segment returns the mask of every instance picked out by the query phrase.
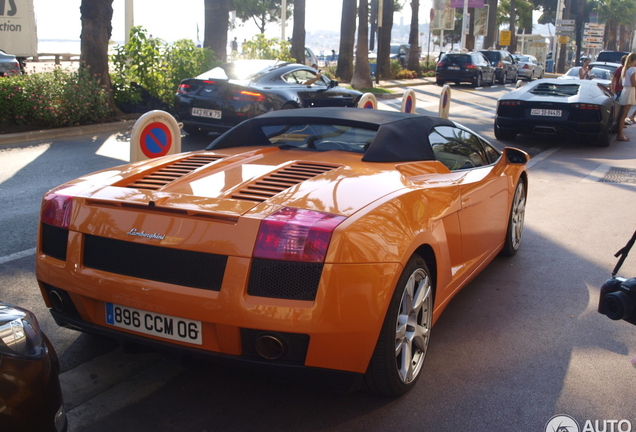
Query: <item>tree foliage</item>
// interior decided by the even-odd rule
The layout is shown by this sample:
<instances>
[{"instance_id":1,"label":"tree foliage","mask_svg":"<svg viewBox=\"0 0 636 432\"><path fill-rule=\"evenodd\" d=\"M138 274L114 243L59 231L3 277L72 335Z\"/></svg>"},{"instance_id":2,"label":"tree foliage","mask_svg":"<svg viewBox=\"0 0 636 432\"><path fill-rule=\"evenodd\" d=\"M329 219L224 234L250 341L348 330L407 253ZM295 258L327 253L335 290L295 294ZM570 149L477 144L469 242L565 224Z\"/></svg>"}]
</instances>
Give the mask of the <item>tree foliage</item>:
<instances>
[{"instance_id":1,"label":"tree foliage","mask_svg":"<svg viewBox=\"0 0 636 432\"><path fill-rule=\"evenodd\" d=\"M178 86L182 79L196 76L210 69L219 63L212 51L205 48L197 48L192 41L184 39L170 45L158 38L151 37L146 30L139 26L132 29L129 41L124 45L117 46L111 58L112 66L112 80L115 93L115 100L117 104L139 102L143 94L148 94L152 97L165 103L171 105Z\"/></svg>"},{"instance_id":2,"label":"tree foliage","mask_svg":"<svg viewBox=\"0 0 636 432\"><path fill-rule=\"evenodd\" d=\"M243 43L243 56L247 59L277 59L281 61L294 62L297 60L292 58L290 52L291 44L287 41L282 41L277 38L268 39L262 34L257 34L250 40Z\"/></svg>"},{"instance_id":3,"label":"tree foliage","mask_svg":"<svg viewBox=\"0 0 636 432\"><path fill-rule=\"evenodd\" d=\"M282 0L231 0L234 10L236 10L236 16L244 22L252 20L258 28L261 34L264 34L267 24L274 23L281 21L281 16ZM287 16L291 16L292 9L291 8L292 1L291 0L286 3Z\"/></svg>"}]
</instances>

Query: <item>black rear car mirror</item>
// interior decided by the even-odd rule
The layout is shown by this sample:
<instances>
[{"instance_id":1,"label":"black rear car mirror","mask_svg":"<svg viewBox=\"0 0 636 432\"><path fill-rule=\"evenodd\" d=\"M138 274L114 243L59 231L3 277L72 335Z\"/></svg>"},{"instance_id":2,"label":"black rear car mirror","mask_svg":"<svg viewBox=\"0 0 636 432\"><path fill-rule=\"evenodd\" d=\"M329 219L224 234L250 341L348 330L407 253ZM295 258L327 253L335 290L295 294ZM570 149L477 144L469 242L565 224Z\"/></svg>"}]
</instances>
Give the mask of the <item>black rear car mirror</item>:
<instances>
[{"instance_id":1,"label":"black rear car mirror","mask_svg":"<svg viewBox=\"0 0 636 432\"><path fill-rule=\"evenodd\" d=\"M504 151L505 156L508 162L512 164L526 164L529 159L528 155L524 152L518 149L510 147L506 147Z\"/></svg>"},{"instance_id":2,"label":"black rear car mirror","mask_svg":"<svg viewBox=\"0 0 636 432\"><path fill-rule=\"evenodd\" d=\"M328 87L328 88L332 88L338 86L338 81L334 80L330 80Z\"/></svg>"}]
</instances>

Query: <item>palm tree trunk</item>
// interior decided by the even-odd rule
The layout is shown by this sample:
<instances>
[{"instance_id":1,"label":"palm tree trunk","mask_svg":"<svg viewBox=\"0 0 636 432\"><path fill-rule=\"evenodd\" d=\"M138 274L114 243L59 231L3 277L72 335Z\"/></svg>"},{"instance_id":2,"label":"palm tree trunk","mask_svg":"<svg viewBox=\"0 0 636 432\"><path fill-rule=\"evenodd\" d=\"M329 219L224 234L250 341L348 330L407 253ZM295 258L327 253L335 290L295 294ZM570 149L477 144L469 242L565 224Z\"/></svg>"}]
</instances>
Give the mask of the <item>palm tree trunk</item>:
<instances>
[{"instance_id":1,"label":"palm tree trunk","mask_svg":"<svg viewBox=\"0 0 636 432\"><path fill-rule=\"evenodd\" d=\"M304 64L305 62L305 0L294 0L293 25L292 42L290 55L299 63Z\"/></svg>"},{"instance_id":2,"label":"palm tree trunk","mask_svg":"<svg viewBox=\"0 0 636 432\"><path fill-rule=\"evenodd\" d=\"M343 0L341 22L340 41L336 76L346 82L350 82L353 76L353 60L354 44L356 25L356 0Z\"/></svg>"},{"instance_id":3,"label":"palm tree trunk","mask_svg":"<svg viewBox=\"0 0 636 432\"><path fill-rule=\"evenodd\" d=\"M419 43L419 21L418 17L419 13L419 0L411 0L411 20L409 37L410 51L407 66L408 69L416 72L418 76L421 76L419 57L420 50Z\"/></svg>"},{"instance_id":4,"label":"palm tree trunk","mask_svg":"<svg viewBox=\"0 0 636 432\"><path fill-rule=\"evenodd\" d=\"M356 60L354 70L354 74L351 82L352 88L361 89L372 88L373 86L368 58L368 0L359 0L358 27L358 33L356 51Z\"/></svg>"},{"instance_id":5,"label":"palm tree trunk","mask_svg":"<svg viewBox=\"0 0 636 432\"><path fill-rule=\"evenodd\" d=\"M97 76L99 81L108 91L110 95L109 102L109 108L114 112L115 108L109 71L108 56L108 45L112 32L112 17L113 13L112 4L113 0L82 0L80 8L82 25L81 36L81 62L82 66L88 68L91 74Z\"/></svg>"},{"instance_id":6,"label":"palm tree trunk","mask_svg":"<svg viewBox=\"0 0 636 432\"><path fill-rule=\"evenodd\" d=\"M209 48L214 51L218 59L225 62L227 58L227 36L229 24L229 0L205 0L205 9L204 16L205 20L204 41L204 47Z\"/></svg>"}]
</instances>

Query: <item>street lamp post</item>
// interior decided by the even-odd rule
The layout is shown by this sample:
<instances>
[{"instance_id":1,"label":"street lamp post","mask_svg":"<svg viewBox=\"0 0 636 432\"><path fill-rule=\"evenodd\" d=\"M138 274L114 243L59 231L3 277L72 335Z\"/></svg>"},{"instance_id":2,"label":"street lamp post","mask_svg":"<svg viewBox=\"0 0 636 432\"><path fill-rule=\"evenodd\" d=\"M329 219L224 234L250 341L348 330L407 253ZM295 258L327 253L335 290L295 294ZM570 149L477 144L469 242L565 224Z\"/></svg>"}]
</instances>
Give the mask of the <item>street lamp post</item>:
<instances>
[{"instance_id":1,"label":"street lamp post","mask_svg":"<svg viewBox=\"0 0 636 432\"><path fill-rule=\"evenodd\" d=\"M130 32L134 24L134 9L133 0L125 0L125 43L128 43L130 36Z\"/></svg>"}]
</instances>

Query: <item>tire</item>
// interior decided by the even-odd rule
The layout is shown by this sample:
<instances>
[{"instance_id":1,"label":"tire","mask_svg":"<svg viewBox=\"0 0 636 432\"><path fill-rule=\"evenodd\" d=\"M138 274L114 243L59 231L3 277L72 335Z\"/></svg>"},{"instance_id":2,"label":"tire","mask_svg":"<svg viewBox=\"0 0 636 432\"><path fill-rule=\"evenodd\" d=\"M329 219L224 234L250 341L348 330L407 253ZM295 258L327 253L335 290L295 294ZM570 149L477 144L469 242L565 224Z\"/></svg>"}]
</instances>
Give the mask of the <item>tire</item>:
<instances>
[{"instance_id":1,"label":"tire","mask_svg":"<svg viewBox=\"0 0 636 432\"><path fill-rule=\"evenodd\" d=\"M196 137L201 137L206 136L209 132L198 127L187 125L183 125L183 129L189 136Z\"/></svg>"},{"instance_id":2,"label":"tire","mask_svg":"<svg viewBox=\"0 0 636 432\"><path fill-rule=\"evenodd\" d=\"M294 103L292 102L286 102L281 108L281 110L295 109L299 107Z\"/></svg>"},{"instance_id":3,"label":"tire","mask_svg":"<svg viewBox=\"0 0 636 432\"><path fill-rule=\"evenodd\" d=\"M506 130L503 130L498 127L496 123L495 122L494 133L495 131L495 136L498 140L502 140L513 141L515 140L517 134L514 132Z\"/></svg>"},{"instance_id":4,"label":"tire","mask_svg":"<svg viewBox=\"0 0 636 432\"><path fill-rule=\"evenodd\" d=\"M392 298L372 357L365 375L365 382L367 389L393 398L405 393L413 387L420 376L429 345L433 311L433 289L431 275L423 258L415 254L409 260L400 277Z\"/></svg>"},{"instance_id":5,"label":"tire","mask_svg":"<svg viewBox=\"0 0 636 432\"><path fill-rule=\"evenodd\" d=\"M520 245L523 232L523 230L527 193L526 185L523 179L520 179L517 184L513 198L509 217L504 246L501 252L501 255L509 257L515 255Z\"/></svg>"},{"instance_id":6,"label":"tire","mask_svg":"<svg viewBox=\"0 0 636 432\"><path fill-rule=\"evenodd\" d=\"M482 76L483 75L479 74L473 80L473 87L481 87L482 85Z\"/></svg>"},{"instance_id":7,"label":"tire","mask_svg":"<svg viewBox=\"0 0 636 432\"><path fill-rule=\"evenodd\" d=\"M495 85L496 83L496 77L494 72L493 71L491 78L490 85L491 87Z\"/></svg>"},{"instance_id":8,"label":"tire","mask_svg":"<svg viewBox=\"0 0 636 432\"><path fill-rule=\"evenodd\" d=\"M530 76L528 80L529 82L530 80L530 82L534 80L534 71L532 71Z\"/></svg>"},{"instance_id":9,"label":"tire","mask_svg":"<svg viewBox=\"0 0 636 432\"><path fill-rule=\"evenodd\" d=\"M440 79L436 80L436 84L439 86L443 86L445 83L445 81L443 80L438 80Z\"/></svg>"},{"instance_id":10,"label":"tire","mask_svg":"<svg viewBox=\"0 0 636 432\"><path fill-rule=\"evenodd\" d=\"M611 126L612 125L608 124L604 131L600 134L597 144L600 147L609 147L611 142L610 132Z\"/></svg>"},{"instance_id":11,"label":"tire","mask_svg":"<svg viewBox=\"0 0 636 432\"><path fill-rule=\"evenodd\" d=\"M501 79L498 81L502 84L505 84L506 82L506 74L504 73L502 73Z\"/></svg>"}]
</instances>

